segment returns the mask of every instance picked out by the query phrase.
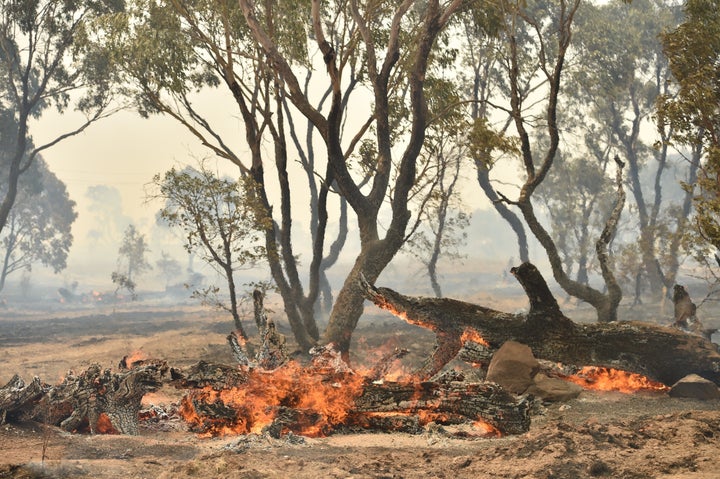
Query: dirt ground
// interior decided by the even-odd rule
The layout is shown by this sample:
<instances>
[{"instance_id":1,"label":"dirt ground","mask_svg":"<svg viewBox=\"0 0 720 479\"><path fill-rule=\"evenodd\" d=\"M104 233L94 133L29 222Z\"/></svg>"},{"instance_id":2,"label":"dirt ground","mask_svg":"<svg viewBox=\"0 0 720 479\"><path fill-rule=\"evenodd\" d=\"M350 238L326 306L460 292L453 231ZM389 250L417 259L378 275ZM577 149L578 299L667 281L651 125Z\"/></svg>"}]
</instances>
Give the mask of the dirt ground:
<instances>
[{"instance_id":1,"label":"dirt ground","mask_svg":"<svg viewBox=\"0 0 720 479\"><path fill-rule=\"evenodd\" d=\"M447 427L429 427L420 435L393 433L339 434L324 438L248 436L202 439L193 434L177 419L142 423L140 436L70 434L36 423L0 425L0 478L278 478L557 478L611 477L616 478L720 478L720 401L694 401L655 394L602 393L586 391L573 401L539 407L527 434L489 439L457 439ZM15 372L27 380L36 375L47 382L59 381L69 368L80 372L93 363L113 368L123 356L138 351L148 357L166 359L172 366L185 366L204 360L233 364L226 340L232 321L196 306L154 306L145 304L122 308L57 308L52 312L0 310L0 384L5 384ZM380 345L410 348L409 362L428 355L433 336L385 314L364 319L355 335L355 360L370 359ZM164 389L145 400L153 404L170 404L180 396L176 391Z\"/></svg>"}]
</instances>

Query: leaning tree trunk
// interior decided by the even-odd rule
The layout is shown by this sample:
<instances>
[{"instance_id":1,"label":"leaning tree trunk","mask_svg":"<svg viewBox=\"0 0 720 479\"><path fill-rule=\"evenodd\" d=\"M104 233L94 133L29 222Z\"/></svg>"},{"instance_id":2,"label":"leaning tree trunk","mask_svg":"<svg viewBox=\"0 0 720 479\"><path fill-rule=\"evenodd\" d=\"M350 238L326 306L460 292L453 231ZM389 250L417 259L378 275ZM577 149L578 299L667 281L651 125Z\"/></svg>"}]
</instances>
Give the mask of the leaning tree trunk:
<instances>
[{"instance_id":1,"label":"leaning tree trunk","mask_svg":"<svg viewBox=\"0 0 720 479\"><path fill-rule=\"evenodd\" d=\"M528 345L537 358L581 366L590 365L610 367L638 373L669 385L691 373L698 374L720 385L720 353L715 345L703 337L686 333L673 328L638 322L619 322L584 325L577 324L563 315L541 274L531 263L525 263L511 270L525 290L530 300L530 312L526 315L515 315L456 300L405 296L387 288L378 288L365 283L366 297L382 308L390 311L410 323L433 330L437 337L438 345L429 364L418 373L423 377L431 377L457 355L463 345L463 334L469 330L479 334L489 350L499 348L505 341L514 340Z\"/></svg>"}]
</instances>

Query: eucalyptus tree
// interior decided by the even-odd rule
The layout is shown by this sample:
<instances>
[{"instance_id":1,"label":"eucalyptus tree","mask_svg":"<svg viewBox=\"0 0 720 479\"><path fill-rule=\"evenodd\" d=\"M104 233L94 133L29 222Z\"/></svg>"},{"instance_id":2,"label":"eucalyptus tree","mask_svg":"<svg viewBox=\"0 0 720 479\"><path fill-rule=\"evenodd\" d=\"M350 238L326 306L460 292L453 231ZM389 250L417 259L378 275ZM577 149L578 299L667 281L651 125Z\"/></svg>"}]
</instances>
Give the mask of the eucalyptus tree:
<instances>
[{"instance_id":1,"label":"eucalyptus tree","mask_svg":"<svg viewBox=\"0 0 720 479\"><path fill-rule=\"evenodd\" d=\"M136 277L153 268L148 261L146 255L150 250L144 234L140 233L134 225L130 224L125 230L118 252L118 266L117 270L111 273L112 282L117 285L116 292L121 289L127 289L134 299L136 296Z\"/></svg>"},{"instance_id":2,"label":"eucalyptus tree","mask_svg":"<svg viewBox=\"0 0 720 479\"><path fill-rule=\"evenodd\" d=\"M295 141L308 181L306 185L290 181L292 168L288 138L299 138L286 108L285 92L279 88L283 77L266 59L262 51L252 39L237 3L220 0L195 1L171 0L136 0L130 4L126 13L106 16L99 22L101 29L112 33L94 39L93 44L99 54L105 55L125 84L120 93L135 100L135 106L142 115L163 114L180 123L210 151L235 165L241 177L252 179L262 212L270 221L265 222L264 240L269 269L283 301L284 309L298 344L306 352L321 336L313 313L324 273L336 259L344 241L345 228L339 227L337 239L326 254L325 241L328 218L328 203L334 200L331 189L335 180L328 166L315 164L311 142ZM307 37L302 15L290 14L293 10L268 3L263 19L296 63L309 71L313 60L307 49ZM299 256L293 243L294 219L299 217L293 198L308 198L307 204L311 212L312 241L306 290L300 274ZM207 89L226 95L228 108L220 116L206 108L196 94ZM241 134L227 130L227 120L237 114L242 120ZM346 90L354 88L351 80ZM306 7L298 3L299 12Z\"/></svg>"},{"instance_id":3,"label":"eucalyptus tree","mask_svg":"<svg viewBox=\"0 0 720 479\"><path fill-rule=\"evenodd\" d=\"M5 146L0 161L2 172L0 179L0 232L6 226L7 220L18 193L18 183L21 175L28 171L40 152L69 137L77 134L108 113L113 90L109 87L113 79L105 68L105 62L89 53L83 46L87 22L96 16L123 9L123 2L119 0L81 0L77 1L55 0L11 0L0 3L0 115L2 119L0 142ZM70 126L56 137L46 140L31 135L30 122L39 119L47 109L53 107L62 112L67 111L71 106L85 114L85 120L76 126Z\"/></svg>"},{"instance_id":4,"label":"eucalyptus tree","mask_svg":"<svg viewBox=\"0 0 720 479\"><path fill-rule=\"evenodd\" d=\"M663 30L677 24L679 9L675 3L664 0L635 0L630 3L610 2L602 5L584 4L578 11L576 46L578 57L573 66L567 96L573 116L585 119L573 126L578 135L585 137L588 148L592 151L617 151L627 163L628 180L633 200L632 212L636 214L638 237L631 240L629 247L638 249L643 276L648 279L651 291L657 298L663 289L671 290L679 267L680 242L689 213L690 193L686 194L682 206L675 204L663 188L663 179L673 170L666 139L672 133L666 128L653 140L650 122L658 95L668 94L671 87L670 72L657 37ZM678 165L687 182L696 176L697 161ZM651 178L650 185L643 177Z\"/></svg>"},{"instance_id":5,"label":"eucalyptus tree","mask_svg":"<svg viewBox=\"0 0 720 479\"><path fill-rule=\"evenodd\" d=\"M611 179L608 175L610 165L606 158L600 161L590 155L577 156L566 153L559 154L554 166L536 193L544 206L549 218L552 234L562 260L564 270L570 275L574 274L575 281L584 285L590 284L590 272L594 263L593 245L613 207L615 196Z\"/></svg>"},{"instance_id":6,"label":"eucalyptus tree","mask_svg":"<svg viewBox=\"0 0 720 479\"><path fill-rule=\"evenodd\" d=\"M682 23L662 36L663 51L667 55L673 75L674 84L679 88L676 95L662 95L659 99L658 124L661 130L668 127L672 128L671 142L681 145L690 145L694 157L703 159L696 182L688 182L689 189L696 187L698 192L694 196L694 205L696 209L695 222L699 243L711 244L716 250L720 248L720 62L720 2L716 0L688 0L684 5L685 18Z\"/></svg>"},{"instance_id":7,"label":"eucalyptus tree","mask_svg":"<svg viewBox=\"0 0 720 479\"><path fill-rule=\"evenodd\" d=\"M570 51L575 17L581 0L551 0L547 2L530 4L520 1L502 2L502 54L499 61L504 74L505 94L492 102L494 108L504 111L510 116L514 132L517 136L517 148L524 175L524 180L515 199L507 192L498 192L502 200L520 210L527 226L546 252L554 278L567 293L589 303L596 309L599 321L615 321L622 292L613 273L608 253L608 244L615 232L625 200L620 167L616 170L616 198L611 212L595 244L595 251L607 292L604 292L570 278L554 238L542 223L533 204L533 196L551 171L559 151L564 119L560 102L567 58Z\"/></svg>"},{"instance_id":8,"label":"eucalyptus tree","mask_svg":"<svg viewBox=\"0 0 720 479\"><path fill-rule=\"evenodd\" d=\"M511 125L511 115L505 114L493 122L490 117L494 112L491 106L497 98L508 94L508 86L503 76L502 63L502 29L503 2L484 2L463 12L456 27L456 36L463 46L460 60L463 68L458 76L471 104L470 113L471 125L470 132L466 140L468 153L475 165L477 181L481 189L499 215L507 222L517 237L519 258L521 262L529 261L529 253L527 235L521 218L502 201L496 190L497 179L492 176L494 167L510 157L515 157L518 151L513 140L508 134L508 129ZM526 95L533 91L529 82L524 89ZM533 62L522 62L529 65ZM497 127L492 123L498 123Z\"/></svg>"},{"instance_id":9,"label":"eucalyptus tree","mask_svg":"<svg viewBox=\"0 0 720 479\"><path fill-rule=\"evenodd\" d=\"M325 341L333 343L344 353L348 352L353 331L362 312L364 299L358 280L362 274L373 283L403 245L411 213L407 201L414 184L418 157L423 146L428 113L424 87L430 61L440 34L462 4L462 0L454 0L442 6L439 1L420 2L406 0L398 4L347 2L326 2L311 0L309 14L313 47L322 53L332 92L327 112L316 109L301 88L291 53L264 19L263 7L248 0L239 1L251 33L282 81L280 85L295 109L313 123L325 146L328 165L340 192L356 214L360 239L360 251L335 302L324 337ZM349 140L343 142L342 125L350 107L343 100L343 85L349 81L349 66L355 58L364 58L363 80L372 100L368 111L353 110L352 115L360 120ZM353 171L354 164L348 160L356 144L367 132L366 166L373 174L365 189L363 171ZM408 121L397 121L396 108L408 112Z\"/></svg>"},{"instance_id":10,"label":"eucalyptus tree","mask_svg":"<svg viewBox=\"0 0 720 479\"><path fill-rule=\"evenodd\" d=\"M158 216L170 226L180 228L184 236L184 247L190 253L195 253L204 261L216 269L225 278L229 299L229 306L213 297L214 286L196 293L229 312L233 319L235 327L243 341L247 341L248 337L241 322L236 287L236 274L238 270L256 267L266 256L261 233L268 228L262 223L269 220L262 212L262 208L256 204L257 196L252 194L253 184L249 178L239 183L233 179L220 177L201 164L199 169L189 168L179 171L174 168L152 179L156 190L152 196L165 202Z\"/></svg>"},{"instance_id":11,"label":"eucalyptus tree","mask_svg":"<svg viewBox=\"0 0 720 479\"><path fill-rule=\"evenodd\" d=\"M421 262L428 276L432 290L436 297L442 297L442 287L438 275L440 258L450 261L456 261L463 258L459 248L466 243L467 237L466 229L469 225L471 215L466 212L459 190L466 157L463 137L454 132L461 131L462 122L450 121L446 118L439 123L444 123L444 127L430 129L429 138L421 156L426 157L420 162L422 166L417 178L413 196L417 195L422 204L418 209L418 213L408 235L406 249Z\"/></svg>"}]
</instances>

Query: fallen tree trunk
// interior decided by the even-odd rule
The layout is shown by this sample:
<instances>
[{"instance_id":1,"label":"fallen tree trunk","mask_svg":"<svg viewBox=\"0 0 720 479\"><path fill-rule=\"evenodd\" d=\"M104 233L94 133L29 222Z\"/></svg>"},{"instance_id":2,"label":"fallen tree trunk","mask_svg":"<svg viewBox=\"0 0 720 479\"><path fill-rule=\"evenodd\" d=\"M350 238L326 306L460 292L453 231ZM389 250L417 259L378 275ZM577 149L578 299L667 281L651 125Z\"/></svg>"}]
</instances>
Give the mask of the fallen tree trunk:
<instances>
[{"instance_id":1,"label":"fallen tree trunk","mask_svg":"<svg viewBox=\"0 0 720 479\"><path fill-rule=\"evenodd\" d=\"M167 370L166 362L152 362L114 373L95 364L79 375L68 374L59 385L52 386L41 383L37 377L28 385L16 375L0 391L0 422L15 420L32 420L60 427L67 431L75 431L87 429L91 432L115 432L134 435L138 433L138 414L141 408L142 397L147 393L158 389L162 384L162 377Z\"/></svg>"},{"instance_id":2,"label":"fallen tree trunk","mask_svg":"<svg viewBox=\"0 0 720 479\"><path fill-rule=\"evenodd\" d=\"M366 297L381 308L389 311L410 323L435 331L438 344L433 356L418 374L424 378L432 377L457 355L468 338L480 343L490 350L498 349L505 341L512 340L528 345L536 358L580 366L590 365L609 367L638 373L670 386L687 374L697 374L720 385L720 355L716 346L705 338L672 328L637 322L618 322L581 325L564 316L537 268L528 262L511 270L530 298L530 312L526 315L509 314L466 302L445 298L409 297L387 288L373 286L365 282L364 289Z\"/></svg>"}]
</instances>

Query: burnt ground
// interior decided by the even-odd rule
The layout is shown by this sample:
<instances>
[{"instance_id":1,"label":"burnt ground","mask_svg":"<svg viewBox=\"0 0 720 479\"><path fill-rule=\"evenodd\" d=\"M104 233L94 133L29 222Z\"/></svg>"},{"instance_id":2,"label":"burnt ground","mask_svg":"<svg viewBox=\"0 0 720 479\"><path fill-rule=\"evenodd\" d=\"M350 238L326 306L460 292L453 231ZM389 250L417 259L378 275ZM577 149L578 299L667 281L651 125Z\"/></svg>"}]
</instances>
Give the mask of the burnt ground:
<instances>
[{"instance_id":1,"label":"burnt ground","mask_svg":"<svg viewBox=\"0 0 720 479\"><path fill-rule=\"evenodd\" d=\"M665 395L584 392L574 401L540 407L527 434L491 439L459 439L442 427L429 427L420 435L393 433L337 434L327 438L240 436L201 440L176 419L142 423L140 436L70 434L38 423L6 424L0 426L0 478L269 478L280 477L307 478L573 478L596 477L631 478L720 478L720 402L671 398ZM140 303L104 309L100 307L56 308L53 312L0 310L0 383L5 384L15 372L28 381L34 374L49 382L59 380L68 369L82 370L94 362L111 368L125 355L138 351L148 357L166 359L171 365L184 366L203 360L233 363L225 339L232 326L230 319L194 306L153 306ZM432 335L376 311L363 320L356 334L355 361L374 358L380 347L405 347L412 351L406 359L410 364L423 358L432 346ZM171 404L179 398L176 391L164 389L147 400L154 404Z\"/></svg>"}]
</instances>

